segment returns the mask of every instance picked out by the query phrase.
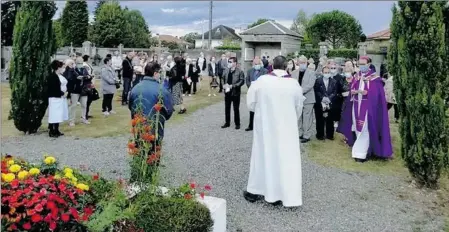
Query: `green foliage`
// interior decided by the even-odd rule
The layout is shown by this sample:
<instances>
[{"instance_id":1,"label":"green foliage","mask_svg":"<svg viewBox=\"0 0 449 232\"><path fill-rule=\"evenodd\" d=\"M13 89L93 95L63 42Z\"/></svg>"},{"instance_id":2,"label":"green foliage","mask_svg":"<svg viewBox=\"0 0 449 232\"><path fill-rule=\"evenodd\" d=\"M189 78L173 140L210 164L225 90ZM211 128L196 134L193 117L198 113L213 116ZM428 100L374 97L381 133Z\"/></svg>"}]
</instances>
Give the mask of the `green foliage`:
<instances>
[{"instance_id":1,"label":"green foliage","mask_svg":"<svg viewBox=\"0 0 449 232\"><path fill-rule=\"evenodd\" d=\"M96 6L94 12L94 20L96 20L96 16L98 15L99 11L99 10L104 3L106 3L106 1L104 0L99 0L101 1L97 1Z\"/></svg>"},{"instance_id":2,"label":"green foliage","mask_svg":"<svg viewBox=\"0 0 449 232\"><path fill-rule=\"evenodd\" d=\"M146 48L150 46L150 32L147 24L144 18L139 10L127 10L126 8L123 12L124 24L123 30L124 32L123 37L124 35L123 42L124 46L128 47L139 48Z\"/></svg>"},{"instance_id":3,"label":"green foliage","mask_svg":"<svg viewBox=\"0 0 449 232\"><path fill-rule=\"evenodd\" d=\"M362 28L360 24L353 16L341 11L337 10L333 10L333 11L316 14L309 22L306 31L312 40L314 45L316 45L323 39L331 43L331 44L334 49L342 47L350 48L354 48L356 47L362 33Z\"/></svg>"},{"instance_id":4,"label":"green foliage","mask_svg":"<svg viewBox=\"0 0 449 232\"><path fill-rule=\"evenodd\" d=\"M262 24L268 21L274 21L271 19L264 18L260 18L255 22L254 22L246 27L248 28L246 29L249 29L261 24Z\"/></svg>"},{"instance_id":5,"label":"green foliage","mask_svg":"<svg viewBox=\"0 0 449 232\"><path fill-rule=\"evenodd\" d=\"M1 44L4 46L12 46L13 40L13 33L16 15L19 8L21 4L21 1L2 1L1 6Z\"/></svg>"},{"instance_id":6,"label":"green foliage","mask_svg":"<svg viewBox=\"0 0 449 232\"><path fill-rule=\"evenodd\" d=\"M444 165L444 161L449 154L448 133L449 123L445 113L444 99L448 97L445 91L448 76L446 72L444 60L446 56L445 46L445 35L443 19L443 10L444 2L399 2L399 10L393 9L392 37L393 45L390 57L390 70L399 69L394 71L395 76L395 93L399 104L401 115L400 133L402 140L401 154L411 174L422 184L428 187L436 187Z\"/></svg>"},{"instance_id":7,"label":"green foliage","mask_svg":"<svg viewBox=\"0 0 449 232\"><path fill-rule=\"evenodd\" d=\"M111 193L112 197L105 198L97 204L97 208L95 212L91 217L88 222L85 223L89 231L96 232L103 232L111 228L114 223L124 220L133 220L135 216L136 210L135 206L131 205L126 195L120 188L115 188Z\"/></svg>"},{"instance_id":8,"label":"green foliage","mask_svg":"<svg viewBox=\"0 0 449 232\"><path fill-rule=\"evenodd\" d=\"M87 40L88 32L89 15L87 2L85 1L67 1L66 5L62 13L61 20L61 27L65 45L70 45L70 43L73 43L73 46L82 46L82 43Z\"/></svg>"},{"instance_id":9,"label":"green foliage","mask_svg":"<svg viewBox=\"0 0 449 232\"><path fill-rule=\"evenodd\" d=\"M200 35L200 34L196 32L192 32L190 33L189 33L182 37L182 39L186 41L187 42L194 44L195 44L195 39L199 37Z\"/></svg>"},{"instance_id":10,"label":"green foliage","mask_svg":"<svg viewBox=\"0 0 449 232\"><path fill-rule=\"evenodd\" d=\"M310 36L307 32L306 29L307 28L311 18L314 17L315 14L311 15L313 16L308 16L306 12L305 11L301 9L302 10L299 10L296 17L293 21L293 23L290 28L292 30L303 36L303 39L302 44L312 44L313 42Z\"/></svg>"},{"instance_id":11,"label":"green foliage","mask_svg":"<svg viewBox=\"0 0 449 232\"><path fill-rule=\"evenodd\" d=\"M53 21L53 28L56 39L56 47L59 48L64 46L64 39L62 31L61 22L61 20L59 19Z\"/></svg>"},{"instance_id":12,"label":"green foliage","mask_svg":"<svg viewBox=\"0 0 449 232\"><path fill-rule=\"evenodd\" d=\"M213 49L220 50L233 51L237 51L241 50L241 47L239 46L218 46Z\"/></svg>"},{"instance_id":13,"label":"green foliage","mask_svg":"<svg viewBox=\"0 0 449 232\"><path fill-rule=\"evenodd\" d=\"M179 44L173 41L168 42L166 41L161 41L161 46L163 47L167 47L171 50L175 50L180 49L180 48Z\"/></svg>"},{"instance_id":14,"label":"green foliage","mask_svg":"<svg viewBox=\"0 0 449 232\"><path fill-rule=\"evenodd\" d=\"M139 206L137 210L135 220L136 224L146 232L159 232L163 231L178 232L207 232L212 230L213 222L210 212L207 207L197 201L181 198L159 197L153 197L149 194L145 192L141 192L134 203Z\"/></svg>"},{"instance_id":15,"label":"green foliage","mask_svg":"<svg viewBox=\"0 0 449 232\"><path fill-rule=\"evenodd\" d=\"M52 27L52 19L56 9L54 2L38 1L24 1L16 17L16 22L14 28L13 52L14 56L11 63L10 75L11 99L11 105L10 118L14 119L14 124L17 129L25 133L35 133L40 126L48 105L47 90L47 79L50 73L50 63L51 55L55 53L55 39Z\"/></svg>"},{"instance_id":16,"label":"green foliage","mask_svg":"<svg viewBox=\"0 0 449 232\"><path fill-rule=\"evenodd\" d=\"M95 43L97 47L116 47L123 42L124 30L123 32L124 22L125 22L123 13L119 3L115 2L107 2L101 6L97 15L94 23L92 36L91 40Z\"/></svg>"}]
</instances>

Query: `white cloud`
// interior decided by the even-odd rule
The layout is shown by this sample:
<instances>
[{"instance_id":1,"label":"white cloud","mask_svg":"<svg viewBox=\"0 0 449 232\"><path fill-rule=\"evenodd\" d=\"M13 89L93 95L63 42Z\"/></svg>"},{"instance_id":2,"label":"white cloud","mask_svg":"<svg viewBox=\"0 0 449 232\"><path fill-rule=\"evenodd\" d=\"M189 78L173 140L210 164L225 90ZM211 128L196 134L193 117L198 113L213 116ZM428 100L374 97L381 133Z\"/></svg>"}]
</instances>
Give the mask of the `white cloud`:
<instances>
[{"instance_id":1,"label":"white cloud","mask_svg":"<svg viewBox=\"0 0 449 232\"><path fill-rule=\"evenodd\" d=\"M161 8L161 11L164 13L186 13L188 9L189 8L182 8L178 9L170 8Z\"/></svg>"},{"instance_id":2,"label":"white cloud","mask_svg":"<svg viewBox=\"0 0 449 232\"><path fill-rule=\"evenodd\" d=\"M159 34L169 35L181 37L191 32L196 32L201 33L201 26L191 23L192 24L188 24L169 26L165 26L151 25L149 26L150 30L152 33L152 35Z\"/></svg>"},{"instance_id":3,"label":"white cloud","mask_svg":"<svg viewBox=\"0 0 449 232\"><path fill-rule=\"evenodd\" d=\"M175 9L171 8L161 8L161 11L165 13L174 13L175 11Z\"/></svg>"}]
</instances>

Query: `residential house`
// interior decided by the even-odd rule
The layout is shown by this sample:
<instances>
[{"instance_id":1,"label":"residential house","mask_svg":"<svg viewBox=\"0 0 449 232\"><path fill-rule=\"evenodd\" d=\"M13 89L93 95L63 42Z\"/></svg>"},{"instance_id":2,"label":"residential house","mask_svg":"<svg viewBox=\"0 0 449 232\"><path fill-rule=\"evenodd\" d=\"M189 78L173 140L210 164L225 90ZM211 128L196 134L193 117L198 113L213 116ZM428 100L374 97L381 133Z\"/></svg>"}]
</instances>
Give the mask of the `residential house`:
<instances>
[{"instance_id":1,"label":"residential house","mask_svg":"<svg viewBox=\"0 0 449 232\"><path fill-rule=\"evenodd\" d=\"M211 48L220 47L218 46L223 46L224 41L225 39L236 42L236 44L240 44L241 37L236 34L235 30L229 27L223 25L219 25L211 30ZM202 35L198 36L195 40L195 48L208 48L209 34L209 30Z\"/></svg>"},{"instance_id":2,"label":"residential house","mask_svg":"<svg viewBox=\"0 0 449 232\"><path fill-rule=\"evenodd\" d=\"M386 54L388 50L388 48L390 44L390 38L391 32L390 34L390 29L387 29L380 31L367 36L365 43L366 47L366 51L374 53Z\"/></svg>"},{"instance_id":3,"label":"residential house","mask_svg":"<svg viewBox=\"0 0 449 232\"><path fill-rule=\"evenodd\" d=\"M159 35L159 39L161 42L163 47L165 45L176 44L181 48L189 48L193 47L193 44L190 43L177 37L178 36L166 35Z\"/></svg>"}]
</instances>

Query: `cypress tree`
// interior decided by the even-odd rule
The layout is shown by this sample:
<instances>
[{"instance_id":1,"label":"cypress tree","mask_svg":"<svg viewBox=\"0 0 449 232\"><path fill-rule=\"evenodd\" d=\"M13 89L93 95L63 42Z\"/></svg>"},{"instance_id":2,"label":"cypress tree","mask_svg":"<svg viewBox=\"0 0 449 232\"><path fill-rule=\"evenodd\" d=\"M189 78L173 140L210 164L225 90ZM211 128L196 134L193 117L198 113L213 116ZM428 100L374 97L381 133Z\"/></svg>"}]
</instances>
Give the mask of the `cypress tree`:
<instances>
[{"instance_id":1,"label":"cypress tree","mask_svg":"<svg viewBox=\"0 0 449 232\"><path fill-rule=\"evenodd\" d=\"M395 87L401 114L400 132L402 140L401 154L412 176L427 187L437 187L444 161L448 155L448 123L445 113L446 109L444 103L445 93L444 89L447 77L444 61L446 56L444 23L443 22L443 9L444 3L438 2L406 2L400 1L397 13L393 10L392 34L393 44L390 57L395 75ZM397 56L393 58L396 48Z\"/></svg>"},{"instance_id":2,"label":"cypress tree","mask_svg":"<svg viewBox=\"0 0 449 232\"><path fill-rule=\"evenodd\" d=\"M48 105L47 90L47 79L50 73L50 67L49 67L51 56L56 51L55 38L52 27L52 19L56 11L56 6L54 2L44 1L23 1L22 5L17 14L14 28L13 45L13 58L11 64L10 86L12 91L10 118L14 119L14 124L17 129L25 133L35 133L40 126Z\"/></svg>"},{"instance_id":3,"label":"cypress tree","mask_svg":"<svg viewBox=\"0 0 449 232\"><path fill-rule=\"evenodd\" d=\"M86 1L67 1L66 5L63 11L61 18L61 27L65 45L70 45L70 43L73 43L73 46L82 46L82 43L87 40L88 36L89 17L88 6Z\"/></svg>"}]
</instances>

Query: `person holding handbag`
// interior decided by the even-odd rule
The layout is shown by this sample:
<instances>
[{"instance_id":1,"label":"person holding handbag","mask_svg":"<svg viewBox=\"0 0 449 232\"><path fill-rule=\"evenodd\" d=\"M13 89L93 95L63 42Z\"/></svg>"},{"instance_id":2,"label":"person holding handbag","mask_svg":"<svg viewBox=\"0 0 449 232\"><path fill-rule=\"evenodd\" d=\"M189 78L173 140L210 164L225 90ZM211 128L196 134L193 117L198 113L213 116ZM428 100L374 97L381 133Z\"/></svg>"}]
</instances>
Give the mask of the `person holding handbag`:
<instances>
[{"instance_id":1,"label":"person holding handbag","mask_svg":"<svg viewBox=\"0 0 449 232\"><path fill-rule=\"evenodd\" d=\"M70 121L69 126L75 126L76 112L76 108L78 100L81 104L82 112L82 123L87 124L91 124L86 117L87 103L88 94L92 94L92 77L88 73L88 72L84 67L83 63L83 59L80 57L76 59L76 65L74 69L66 70L67 74L68 84L68 91L70 95L69 120Z\"/></svg>"},{"instance_id":2,"label":"person holding handbag","mask_svg":"<svg viewBox=\"0 0 449 232\"><path fill-rule=\"evenodd\" d=\"M94 85L92 85L92 90L90 94L87 97L86 113L85 118L88 119L93 117L89 115L90 106L93 101L95 101L99 99L99 95ZM93 67L88 63L89 57L88 55L85 55L82 57L84 62L83 63L84 68L86 69L89 75L89 76L93 77Z\"/></svg>"}]
</instances>

